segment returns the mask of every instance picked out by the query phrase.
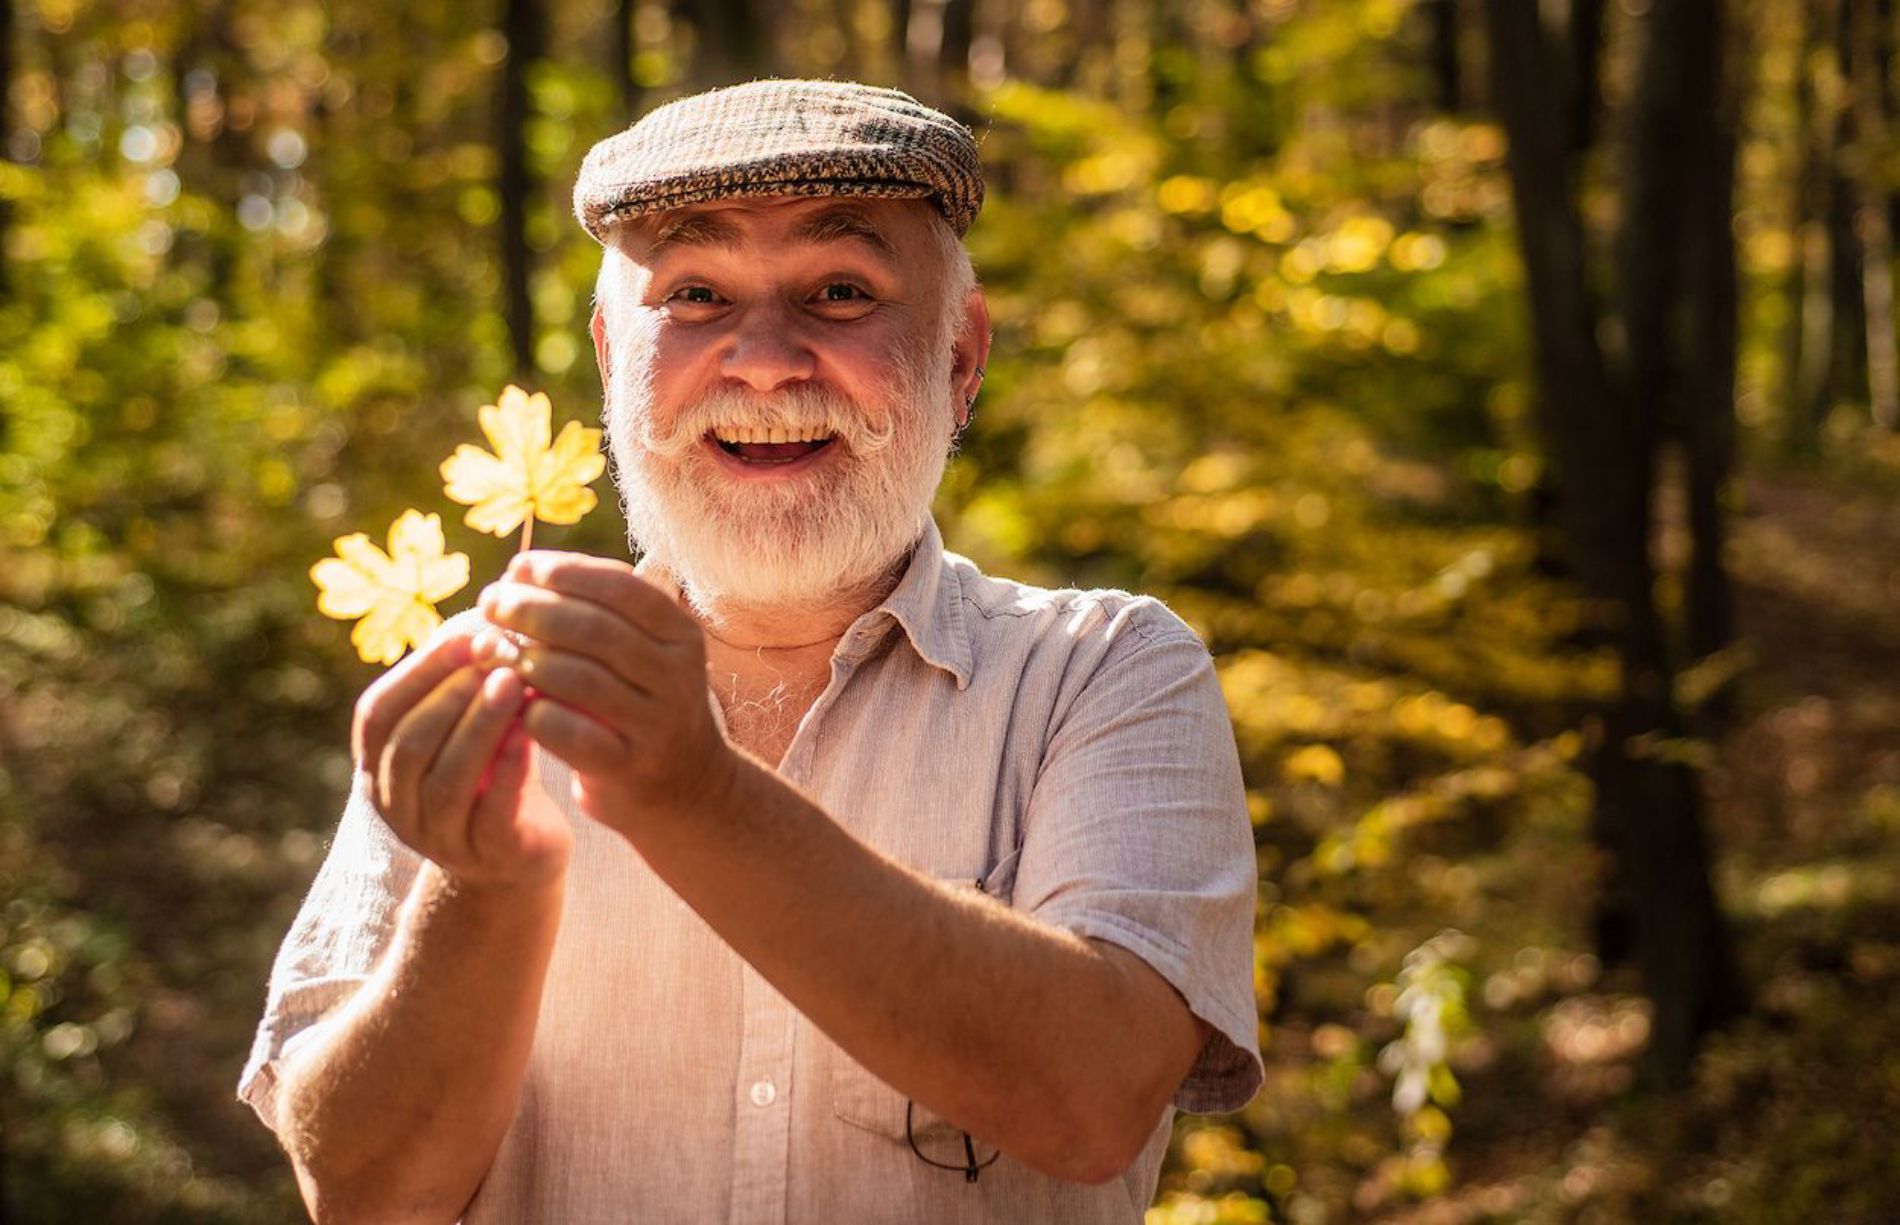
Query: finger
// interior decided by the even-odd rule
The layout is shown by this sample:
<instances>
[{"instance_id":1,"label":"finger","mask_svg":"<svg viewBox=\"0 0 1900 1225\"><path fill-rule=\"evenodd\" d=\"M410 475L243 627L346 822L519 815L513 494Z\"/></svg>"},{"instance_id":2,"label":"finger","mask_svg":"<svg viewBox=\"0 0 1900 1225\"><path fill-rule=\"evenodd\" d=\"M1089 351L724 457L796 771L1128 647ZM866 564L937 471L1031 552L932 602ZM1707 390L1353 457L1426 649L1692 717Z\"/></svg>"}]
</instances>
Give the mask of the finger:
<instances>
[{"instance_id":1,"label":"finger","mask_svg":"<svg viewBox=\"0 0 1900 1225\"><path fill-rule=\"evenodd\" d=\"M473 700L465 708L422 779L419 788L419 817L430 829L437 845L465 847L471 854L475 851L470 838L470 816L484 775L525 700L521 679L506 669L486 673Z\"/></svg>"},{"instance_id":2,"label":"finger","mask_svg":"<svg viewBox=\"0 0 1900 1225\"><path fill-rule=\"evenodd\" d=\"M646 679L665 666L660 656L674 648L643 633L618 614L594 602L523 583L501 580L485 588L479 600L484 613L495 625L592 658L644 693L651 689ZM492 645L501 658L506 656L505 638Z\"/></svg>"},{"instance_id":3,"label":"finger","mask_svg":"<svg viewBox=\"0 0 1900 1225\"><path fill-rule=\"evenodd\" d=\"M523 582L595 602L620 613L636 626L662 641L677 641L697 628L670 595L638 575L628 563L581 553L552 550L532 550L514 555L504 574L505 579Z\"/></svg>"},{"instance_id":4,"label":"finger","mask_svg":"<svg viewBox=\"0 0 1900 1225\"><path fill-rule=\"evenodd\" d=\"M388 823L411 844L425 832L420 822L419 789L439 750L480 688L484 672L465 664L422 699L400 720L386 742L377 769L377 802Z\"/></svg>"},{"instance_id":5,"label":"finger","mask_svg":"<svg viewBox=\"0 0 1900 1225\"><path fill-rule=\"evenodd\" d=\"M359 769L375 770L389 735L405 714L455 669L469 661L471 648L470 633L456 633L436 638L383 674L364 691L356 706L352 730L352 752Z\"/></svg>"},{"instance_id":6,"label":"finger","mask_svg":"<svg viewBox=\"0 0 1900 1225\"><path fill-rule=\"evenodd\" d=\"M478 821L485 805L492 804L495 794L509 791L527 778L528 772L527 748L534 743L528 738L517 711L517 716L510 720L500 746L486 768L478 787L471 821Z\"/></svg>"},{"instance_id":7,"label":"finger","mask_svg":"<svg viewBox=\"0 0 1900 1225\"><path fill-rule=\"evenodd\" d=\"M523 725L532 737L579 773L606 773L625 767L631 754L629 744L593 718L551 699L538 698L528 703L523 716Z\"/></svg>"},{"instance_id":8,"label":"finger","mask_svg":"<svg viewBox=\"0 0 1900 1225\"><path fill-rule=\"evenodd\" d=\"M515 672L536 691L598 720L630 744L635 729L652 717L652 698L628 685L620 676L591 658L560 648L536 644L524 646L507 645L499 649L510 658L505 670Z\"/></svg>"},{"instance_id":9,"label":"finger","mask_svg":"<svg viewBox=\"0 0 1900 1225\"><path fill-rule=\"evenodd\" d=\"M518 719L512 719L508 725L501 744L488 770L471 812L469 836L471 845L486 850L494 848L512 823L519 804L519 792L528 780L528 765L532 742Z\"/></svg>"},{"instance_id":10,"label":"finger","mask_svg":"<svg viewBox=\"0 0 1900 1225\"><path fill-rule=\"evenodd\" d=\"M511 725L494 762L494 768L469 820L469 838L480 854L495 858L510 858L516 862L547 862L561 856L562 846L568 839L565 814L548 802L534 810L523 804L523 789L538 785L530 768L534 759L534 743L519 720Z\"/></svg>"}]
</instances>

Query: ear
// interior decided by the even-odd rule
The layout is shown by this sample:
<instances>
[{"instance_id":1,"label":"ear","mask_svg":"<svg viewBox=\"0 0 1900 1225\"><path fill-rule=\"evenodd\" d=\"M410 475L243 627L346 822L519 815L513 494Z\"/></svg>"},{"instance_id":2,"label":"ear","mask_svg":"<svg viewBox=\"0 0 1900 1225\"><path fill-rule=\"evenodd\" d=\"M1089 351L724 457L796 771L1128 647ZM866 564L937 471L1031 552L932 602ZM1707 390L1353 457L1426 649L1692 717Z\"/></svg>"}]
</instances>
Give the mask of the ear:
<instances>
[{"instance_id":1,"label":"ear","mask_svg":"<svg viewBox=\"0 0 1900 1225\"><path fill-rule=\"evenodd\" d=\"M590 323L590 330L594 344L603 393L609 391L611 365L605 317L602 308L597 305L593 311Z\"/></svg>"},{"instance_id":2,"label":"ear","mask_svg":"<svg viewBox=\"0 0 1900 1225\"><path fill-rule=\"evenodd\" d=\"M957 424L959 428L966 426L971 415L971 406L980 389L991 348L991 332L990 315L983 291L980 287L972 289L965 301L959 334L953 348L952 382L957 394Z\"/></svg>"}]
</instances>

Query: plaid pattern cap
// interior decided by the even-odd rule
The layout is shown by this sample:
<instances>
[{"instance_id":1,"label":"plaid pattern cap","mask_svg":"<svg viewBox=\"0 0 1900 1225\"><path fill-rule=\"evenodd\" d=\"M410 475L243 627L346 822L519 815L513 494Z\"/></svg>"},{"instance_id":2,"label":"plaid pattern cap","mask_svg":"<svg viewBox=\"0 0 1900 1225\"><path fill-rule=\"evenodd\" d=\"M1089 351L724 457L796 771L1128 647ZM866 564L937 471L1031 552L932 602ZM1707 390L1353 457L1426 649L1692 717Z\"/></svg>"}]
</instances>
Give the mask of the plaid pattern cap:
<instances>
[{"instance_id":1,"label":"plaid pattern cap","mask_svg":"<svg viewBox=\"0 0 1900 1225\"><path fill-rule=\"evenodd\" d=\"M627 217L720 199L772 195L930 198L961 236L982 207L984 187L974 138L968 128L900 91L848 82L812 80L760 80L695 95L659 107L625 130L596 144L584 160L574 191L575 215L592 236L604 243L608 227Z\"/></svg>"}]
</instances>

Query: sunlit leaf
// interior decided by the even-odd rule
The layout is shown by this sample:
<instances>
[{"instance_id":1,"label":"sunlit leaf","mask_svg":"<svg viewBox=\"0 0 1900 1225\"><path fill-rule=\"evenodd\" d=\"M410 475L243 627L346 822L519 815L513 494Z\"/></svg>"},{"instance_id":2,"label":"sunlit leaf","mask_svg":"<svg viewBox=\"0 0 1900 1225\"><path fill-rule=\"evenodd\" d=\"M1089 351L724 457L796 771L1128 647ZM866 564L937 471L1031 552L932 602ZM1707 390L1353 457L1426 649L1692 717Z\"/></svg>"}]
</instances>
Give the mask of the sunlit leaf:
<instances>
[{"instance_id":1,"label":"sunlit leaf","mask_svg":"<svg viewBox=\"0 0 1900 1225\"><path fill-rule=\"evenodd\" d=\"M470 562L464 553L447 554L439 516L409 509L391 525L387 554L361 532L343 536L334 541L337 556L317 562L308 573L319 589L319 612L340 620L360 618L350 637L362 659L391 665L410 648L422 646L441 619L434 606L468 584Z\"/></svg>"},{"instance_id":2,"label":"sunlit leaf","mask_svg":"<svg viewBox=\"0 0 1900 1225\"><path fill-rule=\"evenodd\" d=\"M469 527L505 537L530 517L554 524L573 524L596 505L596 495L586 486L605 470L605 458L600 449L601 431L568 422L550 444L552 409L546 393L530 394L510 384L495 405L482 406L477 417L493 451L463 443L440 467L449 499L472 506L465 519Z\"/></svg>"}]
</instances>

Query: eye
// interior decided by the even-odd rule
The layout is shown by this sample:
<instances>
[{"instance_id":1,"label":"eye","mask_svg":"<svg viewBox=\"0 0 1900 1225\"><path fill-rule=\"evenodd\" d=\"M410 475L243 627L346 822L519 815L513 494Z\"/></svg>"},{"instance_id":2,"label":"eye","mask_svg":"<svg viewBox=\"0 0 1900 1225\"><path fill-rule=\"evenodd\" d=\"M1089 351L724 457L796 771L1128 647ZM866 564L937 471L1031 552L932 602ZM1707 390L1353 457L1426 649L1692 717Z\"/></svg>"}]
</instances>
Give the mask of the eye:
<instances>
[{"instance_id":1,"label":"eye","mask_svg":"<svg viewBox=\"0 0 1900 1225\"><path fill-rule=\"evenodd\" d=\"M717 303L717 295L706 285L688 285L677 290L670 296L671 300L693 305L711 305Z\"/></svg>"},{"instance_id":2,"label":"eye","mask_svg":"<svg viewBox=\"0 0 1900 1225\"><path fill-rule=\"evenodd\" d=\"M807 302L817 317L836 322L856 321L871 314L879 306L879 300L856 282L847 280L823 282Z\"/></svg>"}]
</instances>

